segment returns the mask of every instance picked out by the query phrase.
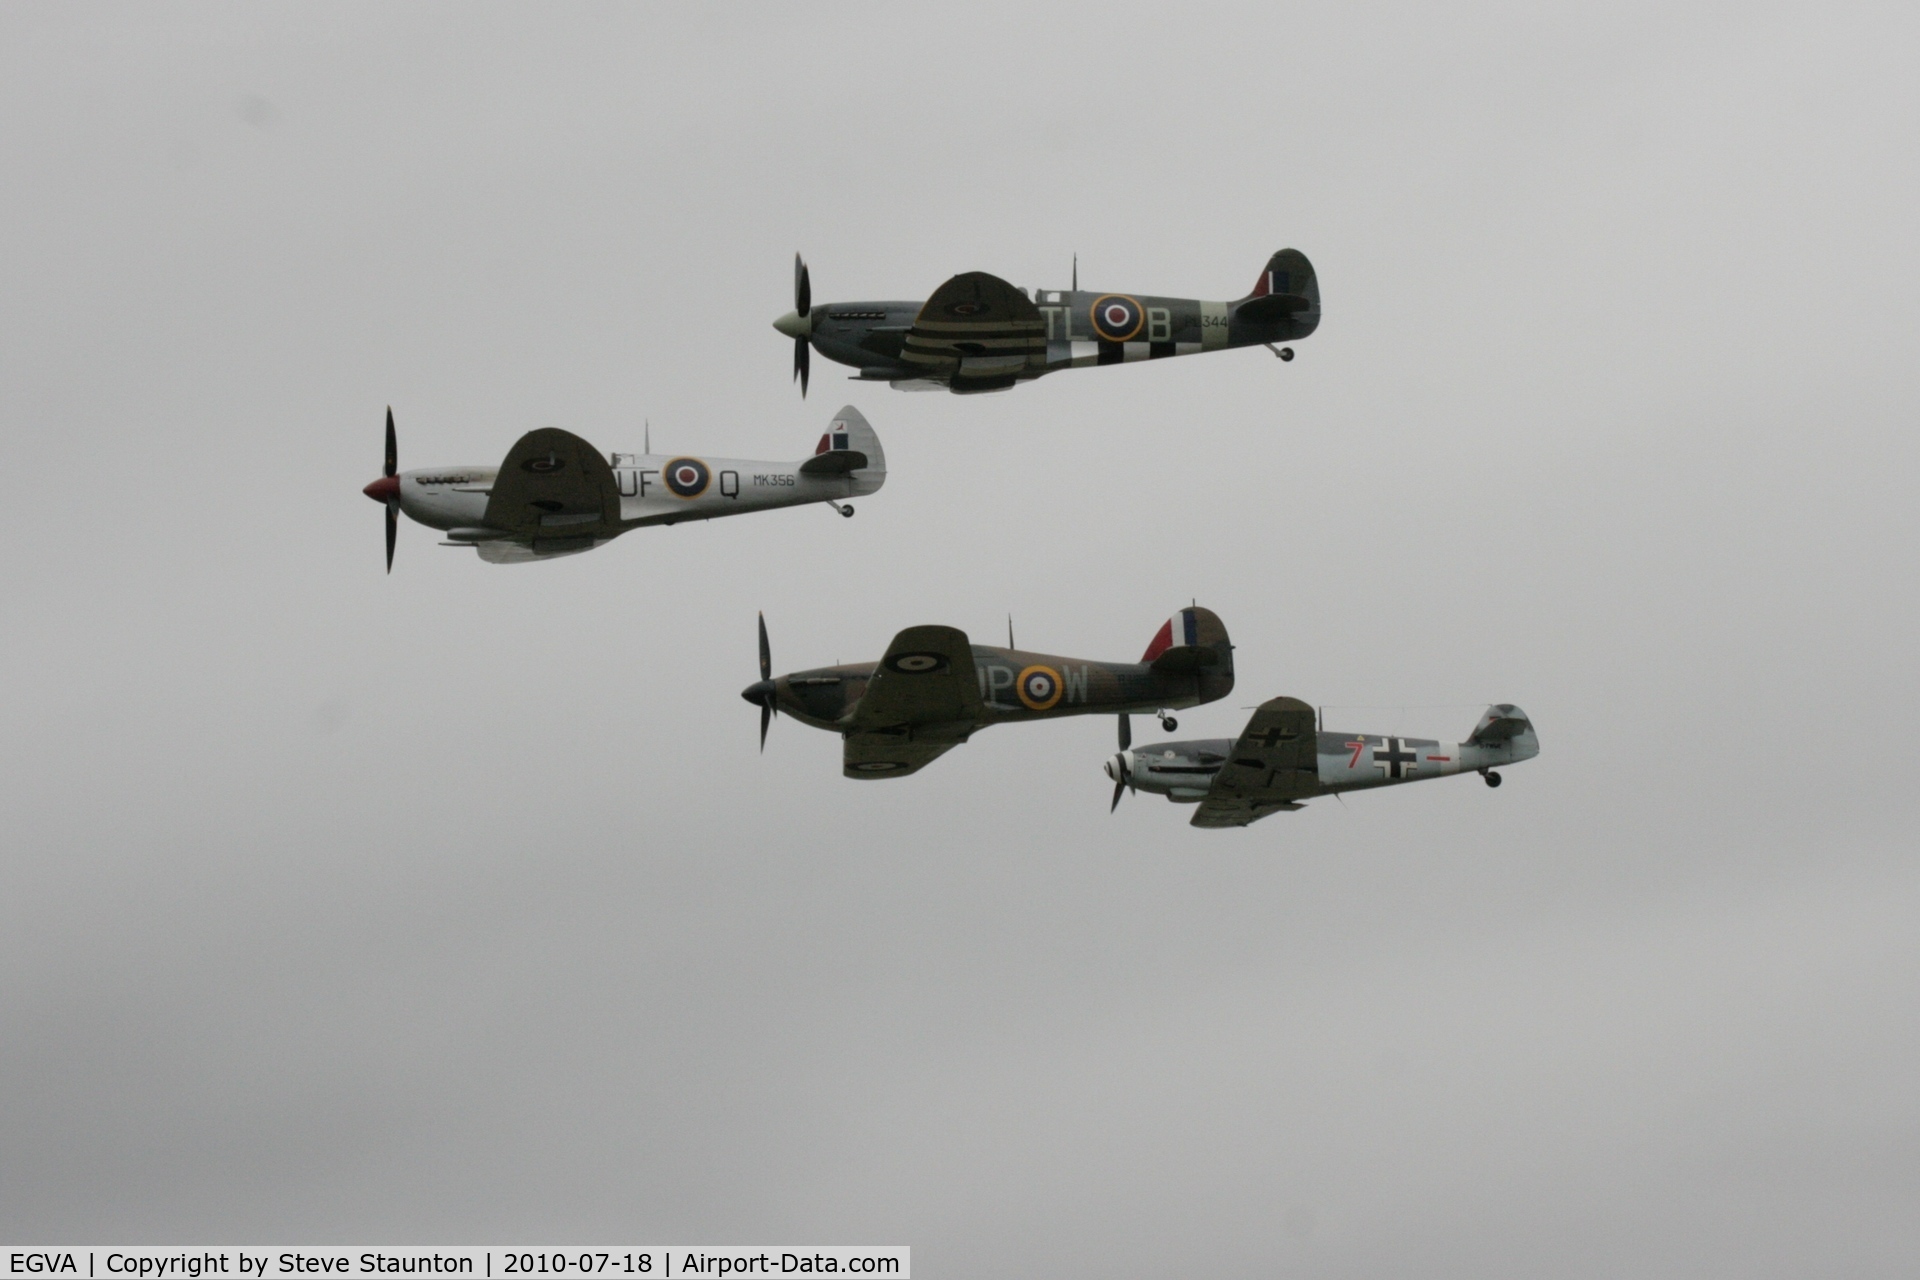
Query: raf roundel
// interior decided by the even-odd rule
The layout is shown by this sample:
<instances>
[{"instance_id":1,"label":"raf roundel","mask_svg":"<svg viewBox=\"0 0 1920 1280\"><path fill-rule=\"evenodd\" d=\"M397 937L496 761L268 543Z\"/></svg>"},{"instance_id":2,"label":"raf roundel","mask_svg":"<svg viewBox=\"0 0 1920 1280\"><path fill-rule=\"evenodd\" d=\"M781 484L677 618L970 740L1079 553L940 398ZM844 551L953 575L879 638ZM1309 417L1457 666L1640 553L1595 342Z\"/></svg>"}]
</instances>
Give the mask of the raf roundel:
<instances>
[{"instance_id":1,"label":"raf roundel","mask_svg":"<svg viewBox=\"0 0 1920 1280\"><path fill-rule=\"evenodd\" d=\"M1021 701L1029 710L1042 711L1050 709L1058 703L1063 690L1063 684L1058 672L1049 666L1037 665L1025 668L1016 679L1016 691Z\"/></svg>"},{"instance_id":2,"label":"raf roundel","mask_svg":"<svg viewBox=\"0 0 1920 1280\"><path fill-rule=\"evenodd\" d=\"M1135 299L1122 295L1105 295L1095 300L1090 309L1090 319L1096 335L1101 339L1115 343L1130 341L1137 336L1144 324L1144 310Z\"/></svg>"},{"instance_id":3,"label":"raf roundel","mask_svg":"<svg viewBox=\"0 0 1920 1280\"><path fill-rule=\"evenodd\" d=\"M950 665L945 655L932 652L905 652L889 656L883 663L888 670L905 675L937 674L946 671Z\"/></svg>"},{"instance_id":4,"label":"raf roundel","mask_svg":"<svg viewBox=\"0 0 1920 1280\"><path fill-rule=\"evenodd\" d=\"M684 498L694 498L704 492L710 483L711 475L709 468L698 459L682 457L669 461L663 469L665 481L672 492Z\"/></svg>"}]
</instances>

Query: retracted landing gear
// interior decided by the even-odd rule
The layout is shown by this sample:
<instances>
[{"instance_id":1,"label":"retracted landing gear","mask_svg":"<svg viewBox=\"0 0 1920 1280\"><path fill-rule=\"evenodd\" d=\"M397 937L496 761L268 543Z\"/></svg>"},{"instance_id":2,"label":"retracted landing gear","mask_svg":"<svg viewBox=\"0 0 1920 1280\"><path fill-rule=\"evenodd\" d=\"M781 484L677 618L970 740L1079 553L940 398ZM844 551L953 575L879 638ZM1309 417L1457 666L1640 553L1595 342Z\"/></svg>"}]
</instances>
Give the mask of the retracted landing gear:
<instances>
[{"instance_id":1,"label":"retracted landing gear","mask_svg":"<svg viewBox=\"0 0 1920 1280\"><path fill-rule=\"evenodd\" d=\"M1499 773L1490 769L1482 769L1480 771L1488 787L1495 788L1499 787L1503 780Z\"/></svg>"}]
</instances>

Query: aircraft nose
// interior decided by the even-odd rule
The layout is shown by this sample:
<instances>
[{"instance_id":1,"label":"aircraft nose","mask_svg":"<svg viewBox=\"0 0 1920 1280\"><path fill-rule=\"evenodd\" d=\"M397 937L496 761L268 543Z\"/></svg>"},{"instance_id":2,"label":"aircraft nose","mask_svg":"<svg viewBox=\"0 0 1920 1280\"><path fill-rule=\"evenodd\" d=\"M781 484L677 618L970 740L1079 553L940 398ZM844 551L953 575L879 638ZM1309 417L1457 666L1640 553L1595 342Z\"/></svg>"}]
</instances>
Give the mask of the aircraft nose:
<instances>
[{"instance_id":1,"label":"aircraft nose","mask_svg":"<svg viewBox=\"0 0 1920 1280\"><path fill-rule=\"evenodd\" d=\"M400 489L400 481L398 476L385 476L367 485L362 492L370 498L383 504L389 500L398 498Z\"/></svg>"},{"instance_id":2,"label":"aircraft nose","mask_svg":"<svg viewBox=\"0 0 1920 1280\"><path fill-rule=\"evenodd\" d=\"M804 317L791 310L772 323L777 331L790 338L810 338L811 328L810 314Z\"/></svg>"},{"instance_id":3,"label":"aircraft nose","mask_svg":"<svg viewBox=\"0 0 1920 1280\"><path fill-rule=\"evenodd\" d=\"M772 697L775 691L773 680L761 680L749 686L743 690L741 695L743 699L754 705L765 705Z\"/></svg>"}]
</instances>

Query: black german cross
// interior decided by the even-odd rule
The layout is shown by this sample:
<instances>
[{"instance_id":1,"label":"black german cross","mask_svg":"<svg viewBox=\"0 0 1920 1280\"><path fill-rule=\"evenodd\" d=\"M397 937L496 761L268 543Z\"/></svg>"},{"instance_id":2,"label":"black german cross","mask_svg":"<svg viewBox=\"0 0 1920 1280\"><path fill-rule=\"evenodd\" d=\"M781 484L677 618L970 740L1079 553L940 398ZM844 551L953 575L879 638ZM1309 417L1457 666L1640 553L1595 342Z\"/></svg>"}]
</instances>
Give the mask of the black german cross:
<instances>
[{"instance_id":1,"label":"black german cross","mask_svg":"<svg viewBox=\"0 0 1920 1280\"><path fill-rule=\"evenodd\" d=\"M1396 737L1387 737L1385 747L1373 749L1372 758L1375 766L1382 768L1387 778L1398 779L1408 776L1418 758L1418 753L1403 749L1402 740ZM1409 767L1403 772L1403 765Z\"/></svg>"}]
</instances>

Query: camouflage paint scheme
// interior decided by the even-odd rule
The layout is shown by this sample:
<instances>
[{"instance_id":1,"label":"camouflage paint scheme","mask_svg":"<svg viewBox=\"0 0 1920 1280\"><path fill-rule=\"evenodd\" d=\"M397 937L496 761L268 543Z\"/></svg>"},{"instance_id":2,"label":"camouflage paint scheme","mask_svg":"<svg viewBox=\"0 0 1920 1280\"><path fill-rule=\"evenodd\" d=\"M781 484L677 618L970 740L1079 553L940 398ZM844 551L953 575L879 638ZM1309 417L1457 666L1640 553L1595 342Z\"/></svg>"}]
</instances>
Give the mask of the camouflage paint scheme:
<instances>
[{"instance_id":1,"label":"camouflage paint scheme","mask_svg":"<svg viewBox=\"0 0 1920 1280\"><path fill-rule=\"evenodd\" d=\"M1280 697L1261 704L1238 738L1161 743L1115 754L1104 767L1118 787L1164 795L1174 802L1199 804L1191 825L1202 827L1245 826L1273 813L1294 810L1313 797L1478 771L1495 787L1500 778L1490 770L1532 758L1539 753L1539 742L1527 714L1512 704L1491 705L1464 742L1450 743L1417 738L1319 731L1314 709L1298 699Z\"/></svg>"},{"instance_id":2,"label":"camouflage paint scheme","mask_svg":"<svg viewBox=\"0 0 1920 1280\"><path fill-rule=\"evenodd\" d=\"M1315 271L1303 253L1288 248L1273 255L1246 296L1227 302L1079 290L1036 291L1032 295L987 272L954 275L925 301L855 302L811 306L804 315L792 311L774 323L788 337L806 340L824 357L858 369L857 379L887 381L897 389L946 389L960 393L1002 390L1057 370L1160 359L1217 350L1298 341L1314 332L1322 314Z\"/></svg>"},{"instance_id":3,"label":"camouflage paint scheme","mask_svg":"<svg viewBox=\"0 0 1920 1280\"><path fill-rule=\"evenodd\" d=\"M885 482L887 462L875 432L852 405L841 408L821 436L812 456L797 462L774 462L687 455L601 454L583 438L558 428L544 428L524 434L498 467L437 467L401 472L366 489L378 501L396 484L401 511L415 521L447 533L450 545L470 545L491 563L522 563L588 551L634 528L716 518L809 503L831 503L876 492Z\"/></svg>"},{"instance_id":4,"label":"camouflage paint scheme","mask_svg":"<svg viewBox=\"0 0 1920 1280\"><path fill-rule=\"evenodd\" d=\"M1209 609L1194 607L1181 610L1163 626L1138 663L1101 662L970 643L964 631L944 626L915 626L899 632L880 661L803 670L751 685L741 694L749 703L763 704L770 693L778 710L802 723L843 735L843 775L854 779L896 777L917 771L979 730L996 724L1090 714L1145 713L1188 707L1224 698L1234 687L1232 647L1223 624Z\"/></svg>"}]
</instances>

